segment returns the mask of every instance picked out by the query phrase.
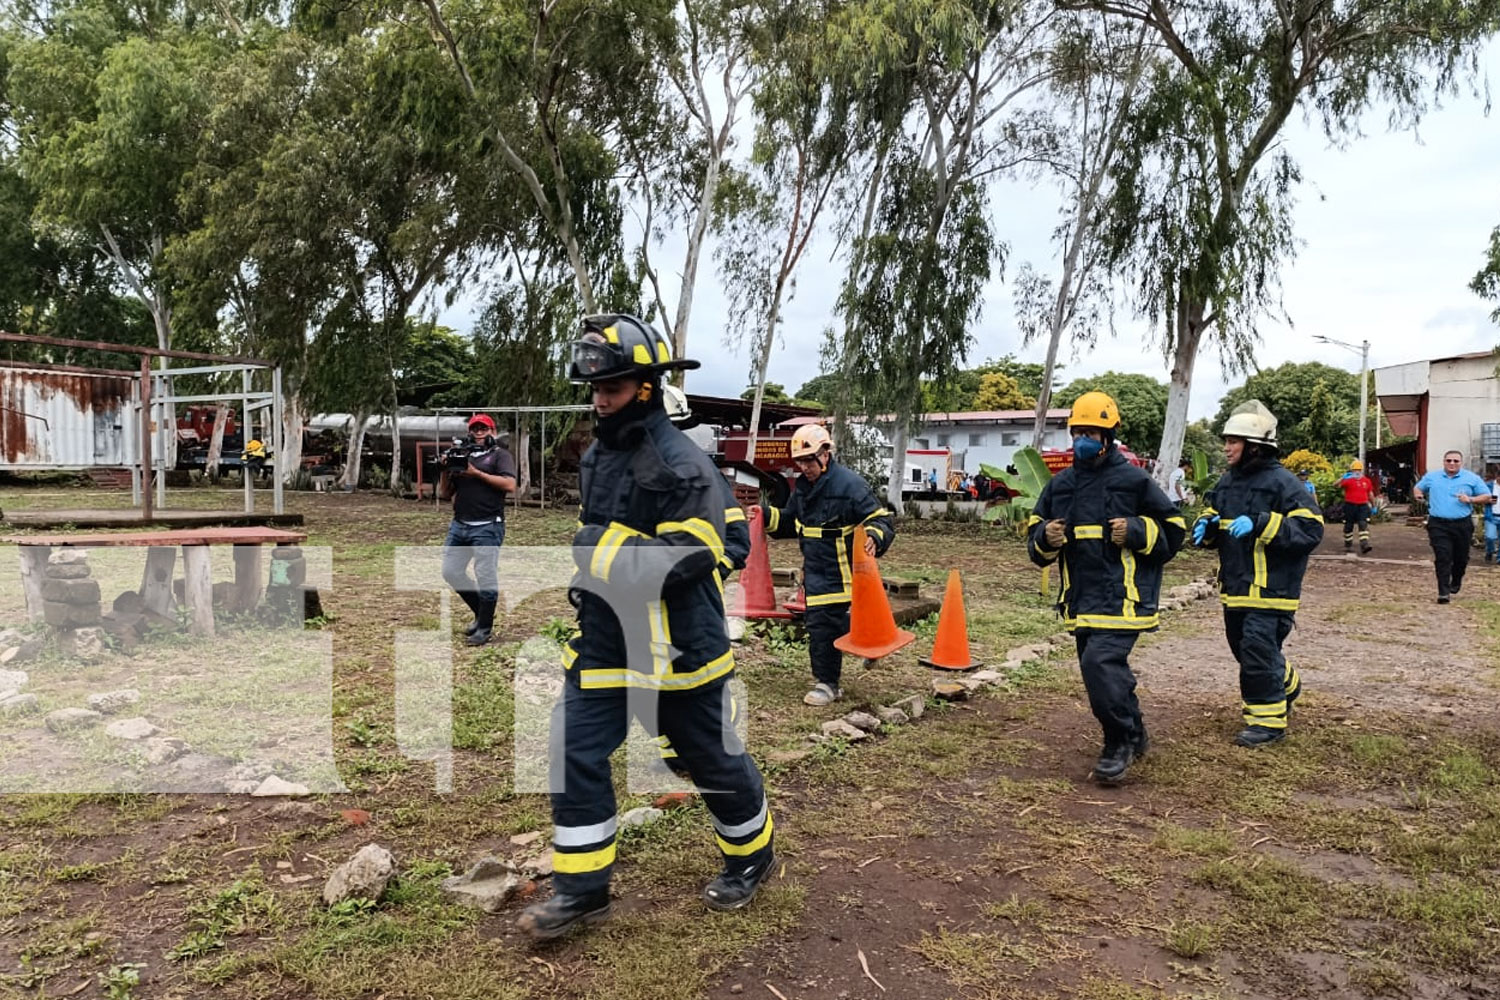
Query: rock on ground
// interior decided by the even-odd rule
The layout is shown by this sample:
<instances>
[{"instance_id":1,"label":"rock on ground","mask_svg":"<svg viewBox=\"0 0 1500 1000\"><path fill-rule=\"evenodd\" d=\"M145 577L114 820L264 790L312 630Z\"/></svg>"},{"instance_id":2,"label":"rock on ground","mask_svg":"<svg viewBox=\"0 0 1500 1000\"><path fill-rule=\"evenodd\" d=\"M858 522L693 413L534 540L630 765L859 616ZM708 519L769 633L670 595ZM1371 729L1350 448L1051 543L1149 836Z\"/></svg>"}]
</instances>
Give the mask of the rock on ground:
<instances>
[{"instance_id":1,"label":"rock on ground","mask_svg":"<svg viewBox=\"0 0 1500 1000\"><path fill-rule=\"evenodd\" d=\"M891 707L903 711L910 719L915 720L921 718L925 709L925 698L919 694L914 694L892 703Z\"/></svg>"},{"instance_id":2,"label":"rock on ground","mask_svg":"<svg viewBox=\"0 0 1500 1000\"><path fill-rule=\"evenodd\" d=\"M0 700L0 716L7 717L39 711L39 703L37 697L31 694L14 694L8 698Z\"/></svg>"},{"instance_id":3,"label":"rock on ground","mask_svg":"<svg viewBox=\"0 0 1500 1000\"><path fill-rule=\"evenodd\" d=\"M489 913L496 913L516 891L523 880L520 872L509 862L493 857L484 857L462 875L449 877L441 883L441 890L445 897L453 902Z\"/></svg>"},{"instance_id":4,"label":"rock on ground","mask_svg":"<svg viewBox=\"0 0 1500 1000\"><path fill-rule=\"evenodd\" d=\"M87 700L88 707L93 710L105 714L113 714L124 708L138 703L141 698L140 691L133 689L120 689L114 691L98 693L90 695Z\"/></svg>"},{"instance_id":5,"label":"rock on ground","mask_svg":"<svg viewBox=\"0 0 1500 1000\"><path fill-rule=\"evenodd\" d=\"M664 811L650 806L642 806L630 810L620 816L618 825L622 828L647 826L665 815Z\"/></svg>"},{"instance_id":6,"label":"rock on ground","mask_svg":"<svg viewBox=\"0 0 1500 1000\"><path fill-rule=\"evenodd\" d=\"M396 872L396 862L393 854L382 846L372 843L364 846L347 862L336 868L330 876L323 891L323 901L330 906L351 899L366 899L377 902Z\"/></svg>"},{"instance_id":7,"label":"rock on ground","mask_svg":"<svg viewBox=\"0 0 1500 1000\"><path fill-rule=\"evenodd\" d=\"M292 783L280 778L273 774L266 777L250 794L255 797L304 796L310 794L309 788L303 785Z\"/></svg>"},{"instance_id":8,"label":"rock on ground","mask_svg":"<svg viewBox=\"0 0 1500 1000\"><path fill-rule=\"evenodd\" d=\"M853 711L843 716L843 721L858 729L868 732L872 732L880 728L881 720L875 716L863 711Z\"/></svg>"},{"instance_id":9,"label":"rock on ground","mask_svg":"<svg viewBox=\"0 0 1500 1000\"><path fill-rule=\"evenodd\" d=\"M156 734L161 730L144 718L134 718L117 720L109 724L105 729L106 735L116 738L127 740L141 740Z\"/></svg>"},{"instance_id":10,"label":"rock on ground","mask_svg":"<svg viewBox=\"0 0 1500 1000\"><path fill-rule=\"evenodd\" d=\"M852 725L842 718L822 723L820 730L823 735L831 737L843 737L853 742L870 738L870 734Z\"/></svg>"},{"instance_id":11,"label":"rock on ground","mask_svg":"<svg viewBox=\"0 0 1500 1000\"><path fill-rule=\"evenodd\" d=\"M60 733L92 726L104 717L101 713L82 708L66 708L54 711L48 714L45 719L45 726L54 733Z\"/></svg>"}]
</instances>

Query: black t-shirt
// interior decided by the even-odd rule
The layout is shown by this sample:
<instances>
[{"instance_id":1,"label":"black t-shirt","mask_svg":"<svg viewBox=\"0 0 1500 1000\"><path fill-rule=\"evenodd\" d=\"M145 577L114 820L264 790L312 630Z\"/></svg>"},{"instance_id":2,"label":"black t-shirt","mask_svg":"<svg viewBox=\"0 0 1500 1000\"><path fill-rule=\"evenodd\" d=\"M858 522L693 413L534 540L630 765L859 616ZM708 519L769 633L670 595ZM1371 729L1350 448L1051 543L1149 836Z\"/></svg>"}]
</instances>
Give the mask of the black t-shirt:
<instances>
[{"instance_id":1,"label":"black t-shirt","mask_svg":"<svg viewBox=\"0 0 1500 1000\"><path fill-rule=\"evenodd\" d=\"M503 519L507 491L495 488L477 477L459 474L456 470L450 476L451 487L454 492L454 518L459 521L478 522ZM494 475L515 477L515 463L509 451L502 447L497 446L484 455L471 459L471 463L481 471Z\"/></svg>"}]
</instances>

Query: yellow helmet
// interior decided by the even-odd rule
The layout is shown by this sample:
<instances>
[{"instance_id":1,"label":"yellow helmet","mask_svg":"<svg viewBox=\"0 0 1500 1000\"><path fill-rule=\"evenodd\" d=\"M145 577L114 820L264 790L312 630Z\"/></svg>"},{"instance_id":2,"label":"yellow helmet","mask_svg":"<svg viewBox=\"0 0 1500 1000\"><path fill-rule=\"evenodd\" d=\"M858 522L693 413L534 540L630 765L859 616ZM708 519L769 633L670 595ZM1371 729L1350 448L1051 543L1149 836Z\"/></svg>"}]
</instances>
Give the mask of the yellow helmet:
<instances>
[{"instance_id":1,"label":"yellow helmet","mask_svg":"<svg viewBox=\"0 0 1500 1000\"><path fill-rule=\"evenodd\" d=\"M1358 459L1354 459L1350 464L1350 471L1362 471L1364 468L1364 464L1362 460Z\"/></svg>"},{"instance_id":2,"label":"yellow helmet","mask_svg":"<svg viewBox=\"0 0 1500 1000\"><path fill-rule=\"evenodd\" d=\"M1076 426L1116 429L1120 423L1118 406L1111 396L1101 391L1090 391L1079 396L1072 406L1068 421L1068 427L1070 431Z\"/></svg>"},{"instance_id":3,"label":"yellow helmet","mask_svg":"<svg viewBox=\"0 0 1500 1000\"><path fill-rule=\"evenodd\" d=\"M795 431L791 440L790 449L792 459L815 456L825 445L832 451L832 438L823 426L816 424L810 424L799 428Z\"/></svg>"}]
</instances>

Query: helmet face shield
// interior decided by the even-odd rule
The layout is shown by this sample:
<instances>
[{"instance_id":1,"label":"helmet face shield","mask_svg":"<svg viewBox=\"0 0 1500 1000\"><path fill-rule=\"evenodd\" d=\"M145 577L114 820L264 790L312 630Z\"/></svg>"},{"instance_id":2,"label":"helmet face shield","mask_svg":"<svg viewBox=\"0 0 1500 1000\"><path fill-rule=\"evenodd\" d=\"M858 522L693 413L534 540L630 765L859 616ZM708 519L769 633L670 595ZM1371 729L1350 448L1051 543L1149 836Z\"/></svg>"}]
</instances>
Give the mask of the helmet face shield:
<instances>
[{"instance_id":1,"label":"helmet face shield","mask_svg":"<svg viewBox=\"0 0 1500 1000\"><path fill-rule=\"evenodd\" d=\"M589 381L617 376L629 366L619 347L606 342L597 334L589 333L572 344L570 378L576 381Z\"/></svg>"}]
</instances>

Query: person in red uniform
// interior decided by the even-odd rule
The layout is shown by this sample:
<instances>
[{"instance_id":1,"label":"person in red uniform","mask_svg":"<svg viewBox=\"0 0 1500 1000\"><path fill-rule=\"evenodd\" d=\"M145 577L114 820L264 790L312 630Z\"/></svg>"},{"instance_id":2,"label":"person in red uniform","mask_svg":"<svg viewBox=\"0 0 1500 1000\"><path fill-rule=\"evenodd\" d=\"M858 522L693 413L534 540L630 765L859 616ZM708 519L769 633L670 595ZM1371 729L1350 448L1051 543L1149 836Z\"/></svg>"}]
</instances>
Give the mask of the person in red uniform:
<instances>
[{"instance_id":1,"label":"person in red uniform","mask_svg":"<svg viewBox=\"0 0 1500 1000\"><path fill-rule=\"evenodd\" d=\"M1364 463L1358 459L1351 461L1350 469L1339 482L1344 498L1344 544L1346 552L1352 552L1356 523L1359 531L1360 553L1365 554L1372 550L1368 524L1370 502L1375 492L1374 484L1364 473Z\"/></svg>"}]
</instances>

